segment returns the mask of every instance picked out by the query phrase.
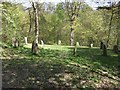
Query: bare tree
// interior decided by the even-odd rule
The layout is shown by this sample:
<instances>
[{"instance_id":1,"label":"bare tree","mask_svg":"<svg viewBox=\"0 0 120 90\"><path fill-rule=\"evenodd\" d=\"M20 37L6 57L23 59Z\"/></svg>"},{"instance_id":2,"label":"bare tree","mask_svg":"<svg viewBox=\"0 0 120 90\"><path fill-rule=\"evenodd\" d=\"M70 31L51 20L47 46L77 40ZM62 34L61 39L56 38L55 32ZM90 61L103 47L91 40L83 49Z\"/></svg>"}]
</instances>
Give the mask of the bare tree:
<instances>
[{"instance_id":1,"label":"bare tree","mask_svg":"<svg viewBox=\"0 0 120 90\"><path fill-rule=\"evenodd\" d=\"M108 25L109 29L108 27L108 32L106 44L107 48L110 40L111 29L112 31L111 26L112 28L112 23L114 16L115 12L114 14L115 10L115 6L116 2L111 2L111 5L109 6L102 6L98 7L98 11L100 9L104 9L110 11L111 14L110 14L109 27Z\"/></svg>"},{"instance_id":2,"label":"bare tree","mask_svg":"<svg viewBox=\"0 0 120 90\"><path fill-rule=\"evenodd\" d=\"M70 26L70 45L73 46L74 44L74 23L78 15L80 9L81 1L79 0L65 0L65 6L66 12L69 18Z\"/></svg>"},{"instance_id":3,"label":"bare tree","mask_svg":"<svg viewBox=\"0 0 120 90\"><path fill-rule=\"evenodd\" d=\"M119 47L119 44L120 44L120 30L118 28L120 27L120 2L118 2L118 4L116 4L116 2L112 3L111 6L108 7L98 7L98 9L105 9L111 11L110 21L109 21L108 39L107 39L107 44L106 45L108 48L109 40L110 40L110 33L111 33L112 22L113 18L117 18L117 22L119 23L117 24L117 45L114 45L113 50L115 53L118 53L119 51L118 49L119 49L118 47ZM106 49L103 49L103 53L105 55L106 54L107 56ZM116 13L116 16L115 16ZM116 17L116 16L118 16ZM116 9L117 8L117 9ZM116 10L117 10L117 11Z\"/></svg>"},{"instance_id":4,"label":"bare tree","mask_svg":"<svg viewBox=\"0 0 120 90\"><path fill-rule=\"evenodd\" d=\"M109 26L108 37L106 46L108 47L109 42L110 38L111 30L113 17L114 13L114 8L113 10L114 4L112 4L111 7L111 15L109 23Z\"/></svg>"},{"instance_id":5,"label":"bare tree","mask_svg":"<svg viewBox=\"0 0 120 90\"><path fill-rule=\"evenodd\" d=\"M32 53L37 54L38 52L38 38L39 34L38 25L38 15L37 2L32 2L32 5L35 17L35 39L32 44Z\"/></svg>"}]
</instances>

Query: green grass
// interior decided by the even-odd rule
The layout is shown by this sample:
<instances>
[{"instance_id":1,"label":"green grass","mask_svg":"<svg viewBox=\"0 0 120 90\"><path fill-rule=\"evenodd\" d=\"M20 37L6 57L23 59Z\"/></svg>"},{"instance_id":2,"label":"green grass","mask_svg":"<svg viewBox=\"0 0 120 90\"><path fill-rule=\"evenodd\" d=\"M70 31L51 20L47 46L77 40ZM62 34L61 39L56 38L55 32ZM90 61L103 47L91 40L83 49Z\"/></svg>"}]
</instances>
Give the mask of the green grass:
<instances>
[{"instance_id":1,"label":"green grass","mask_svg":"<svg viewBox=\"0 0 120 90\"><path fill-rule=\"evenodd\" d=\"M2 54L3 62L3 87L16 87L20 88L22 87L26 88L30 87L45 88L43 87L54 88L65 88L69 89L72 88L76 88L78 89L87 87L90 88L90 87L95 88L102 88L109 87L107 88L119 87L120 89L120 74L119 69L120 65L118 56L112 52L112 50L108 49L108 56L105 57L100 54L102 54L100 49L98 48L79 47L78 51L76 56L73 55L73 47L69 46L46 45L45 44L44 48L40 48L40 51L38 55L32 55L31 52L31 44L27 44L29 45L24 45L24 47L16 48L5 48Z\"/></svg>"}]
</instances>

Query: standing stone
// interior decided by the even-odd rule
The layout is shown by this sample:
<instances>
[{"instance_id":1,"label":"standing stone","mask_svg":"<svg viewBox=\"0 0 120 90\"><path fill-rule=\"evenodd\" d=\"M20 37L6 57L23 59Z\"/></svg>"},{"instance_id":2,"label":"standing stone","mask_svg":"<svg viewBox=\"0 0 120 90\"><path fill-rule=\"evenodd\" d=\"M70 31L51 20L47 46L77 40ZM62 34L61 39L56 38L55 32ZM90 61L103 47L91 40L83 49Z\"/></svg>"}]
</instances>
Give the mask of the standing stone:
<instances>
[{"instance_id":1,"label":"standing stone","mask_svg":"<svg viewBox=\"0 0 120 90\"><path fill-rule=\"evenodd\" d=\"M16 46L14 45L15 39L16 38L12 38L12 47Z\"/></svg>"},{"instance_id":2,"label":"standing stone","mask_svg":"<svg viewBox=\"0 0 120 90\"><path fill-rule=\"evenodd\" d=\"M93 44L91 42L90 47L93 48Z\"/></svg>"},{"instance_id":3,"label":"standing stone","mask_svg":"<svg viewBox=\"0 0 120 90\"><path fill-rule=\"evenodd\" d=\"M12 45L14 48L18 47L18 40L16 38L12 38Z\"/></svg>"},{"instance_id":4,"label":"standing stone","mask_svg":"<svg viewBox=\"0 0 120 90\"><path fill-rule=\"evenodd\" d=\"M41 41L41 47L45 46L44 45L44 43L42 39Z\"/></svg>"},{"instance_id":5,"label":"standing stone","mask_svg":"<svg viewBox=\"0 0 120 90\"><path fill-rule=\"evenodd\" d=\"M76 46L80 46L78 41L77 43L76 41Z\"/></svg>"},{"instance_id":6,"label":"standing stone","mask_svg":"<svg viewBox=\"0 0 120 90\"><path fill-rule=\"evenodd\" d=\"M24 37L25 41L25 44L28 44L27 39L27 37Z\"/></svg>"},{"instance_id":7,"label":"standing stone","mask_svg":"<svg viewBox=\"0 0 120 90\"><path fill-rule=\"evenodd\" d=\"M61 45L61 40L58 40L58 45Z\"/></svg>"},{"instance_id":8,"label":"standing stone","mask_svg":"<svg viewBox=\"0 0 120 90\"><path fill-rule=\"evenodd\" d=\"M77 56L77 50L80 45L79 46L79 42L76 42L76 44L74 48L73 55Z\"/></svg>"}]
</instances>

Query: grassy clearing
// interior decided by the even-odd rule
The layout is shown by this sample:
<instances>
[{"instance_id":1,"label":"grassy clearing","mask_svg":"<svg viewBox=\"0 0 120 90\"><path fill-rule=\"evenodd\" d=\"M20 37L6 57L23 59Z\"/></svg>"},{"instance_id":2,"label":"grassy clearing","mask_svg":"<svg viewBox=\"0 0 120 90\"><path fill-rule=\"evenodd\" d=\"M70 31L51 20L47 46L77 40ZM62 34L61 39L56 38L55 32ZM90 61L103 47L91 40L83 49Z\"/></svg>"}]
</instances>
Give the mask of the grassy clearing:
<instances>
[{"instance_id":1,"label":"grassy clearing","mask_svg":"<svg viewBox=\"0 0 120 90\"><path fill-rule=\"evenodd\" d=\"M65 88L69 89L76 88L78 88L76 89L88 87L87 88L93 87L91 88L110 88L119 87L120 89L120 73L119 71L120 65L118 56L111 51L113 50L108 50L108 56L106 57L101 56L101 51L97 48L93 48L81 47L78 49L77 56L73 56L72 47L68 46L47 45L44 46L44 49L40 49L40 53L36 56L31 54L31 45L29 44L19 48L5 48L2 54L3 64L3 87L8 87L29 88L33 87L34 88L42 88L40 89L47 88Z\"/></svg>"},{"instance_id":2,"label":"grassy clearing","mask_svg":"<svg viewBox=\"0 0 120 90\"><path fill-rule=\"evenodd\" d=\"M69 46L57 45L44 45L44 49L59 50L63 50L61 51L65 50L68 51L70 49L75 47L73 46ZM26 48L31 48L32 46L32 44L28 44L23 46ZM77 48L89 48L86 46L80 46ZM40 43L38 46L41 48L41 47ZM95 48L96 48L96 47L95 46Z\"/></svg>"}]
</instances>

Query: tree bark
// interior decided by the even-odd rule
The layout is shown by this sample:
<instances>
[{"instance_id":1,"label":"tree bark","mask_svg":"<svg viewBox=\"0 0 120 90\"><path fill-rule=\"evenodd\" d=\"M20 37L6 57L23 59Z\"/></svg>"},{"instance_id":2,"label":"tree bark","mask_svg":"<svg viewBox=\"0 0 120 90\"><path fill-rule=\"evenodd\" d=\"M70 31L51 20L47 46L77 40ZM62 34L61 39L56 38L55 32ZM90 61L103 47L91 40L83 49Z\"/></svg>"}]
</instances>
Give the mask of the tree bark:
<instances>
[{"instance_id":1,"label":"tree bark","mask_svg":"<svg viewBox=\"0 0 120 90\"><path fill-rule=\"evenodd\" d=\"M119 1L118 10L119 10L118 13L118 34L117 37L118 35L117 40L118 49L120 49L120 3Z\"/></svg>"},{"instance_id":2,"label":"tree bark","mask_svg":"<svg viewBox=\"0 0 120 90\"><path fill-rule=\"evenodd\" d=\"M74 33L73 22L71 22L71 26L70 24L71 28L70 37L70 45L73 46L74 44Z\"/></svg>"},{"instance_id":3,"label":"tree bark","mask_svg":"<svg viewBox=\"0 0 120 90\"><path fill-rule=\"evenodd\" d=\"M113 49L114 53L118 54L119 51L118 46L119 45L114 45Z\"/></svg>"},{"instance_id":4,"label":"tree bark","mask_svg":"<svg viewBox=\"0 0 120 90\"><path fill-rule=\"evenodd\" d=\"M39 35L38 28L38 18L37 7L35 10L35 43L39 44L38 43L38 35L39 37L38 33Z\"/></svg>"},{"instance_id":5,"label":"tree bark","mask_svg":"<svg viewBox=\"0 0 120 90\"><path fill-rule=\"evenodd\" d=\"M107 49L105 44L102 45L103 52L103 56L107 56Z\"/></svg>"},{"instance_id":6,"label":"tree bark","mask_svg":"<svg viewBox=\"0 0 120 90\"><path fill-rule=\"evenodd\" d=\"M111 13L111 15L109 25L108 37L106 46L108 47L109 42L110 38L111 28L113 16L114 12L113 14L113 7L110 8L112 8Z\"/></svg>"},{"instance_id":7,"label":"tree bark","mask_svg":"<svg viewBox=\"0 0 120 90\"><path fill-rule=\"evenodd\" d=\"M66 6L67 16L68 14L70 25L70 45L73 46L74 44L74 30L73 25L74 27L74 22L76 19L77 16L78 18L78 13L80 9L81 2L79 0L77 1L76 1L72 0L74 1L69 0L65 0Z\"/></svg>"},{"instance_id":8,"label":"tree bark","mask_svg":"<svg viewBox=\"0 0 120 90\"><path fill-rule=\"evenodd\" d=\"M39 50L38 45L38 44L33 41L32 44L32 53L34 54L38 54L38 48Z\"/></svg>"},{"instance_id":9,"label":"tree bark","mask_svg":"<svg viewBox=\"0 0 120 90\"><path fill-rule=\"evenodd\" d=\"M29 27L29 34L32 30L32 18L30 10L29 11L29 18L30 22Z\"/></svg>"},{"instance_id":10,"label":"tree bark","mask_svg":"<svg viewBox=\"0 0 120 90\"><path fill-rule=\"evenodd\" d=\"M101 47L103 47L103 43L104 42L100 41L100 49L104 49Z\"/></svg>"},{"instance_id":11,"label":"tree bark","mask_svg":"<svg viewBox=\"0 0 120 90\"><path fill-rule=\"evenodd\" d=\"M32 53L37 54L38 52L38 48L39 50L38 45L38 38L39 34L38 27L38 11L36 5L36 3L34 2L32 2L33 9L35 14L35 39L32 44Z\"/></svg>"}]
</instances>

